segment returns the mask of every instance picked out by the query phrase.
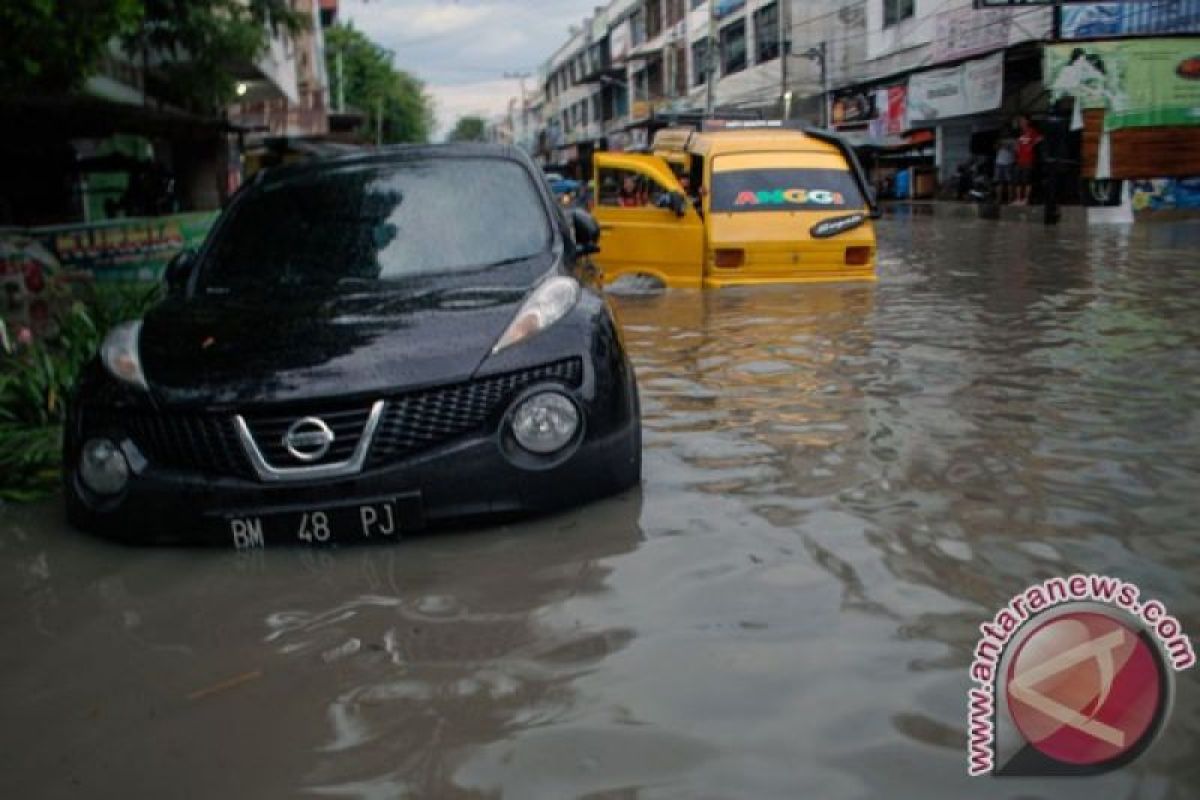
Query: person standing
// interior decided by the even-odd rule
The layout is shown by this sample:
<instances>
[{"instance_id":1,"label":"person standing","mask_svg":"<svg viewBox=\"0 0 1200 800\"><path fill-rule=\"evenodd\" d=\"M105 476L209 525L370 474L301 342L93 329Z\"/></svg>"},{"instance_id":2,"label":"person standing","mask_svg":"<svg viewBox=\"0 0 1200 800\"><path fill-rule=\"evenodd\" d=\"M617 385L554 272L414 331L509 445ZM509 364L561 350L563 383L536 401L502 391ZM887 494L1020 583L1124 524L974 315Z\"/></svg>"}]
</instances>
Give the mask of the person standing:
<instances>
[{"instance_id":1,"label":"person standing","mask_svg":"<svg viewBox=\"0 0 1200 800\"><path fill-rule=\"evenodd\" d=\"M997 139L993 181L996 190L995 195L998 203L1009 203L1010 195L1010 188L1014 178L1013 171L1015 160L1014 145L1006 130Z\"/></svg>"},{"instance_id":2,"label":"person standing","mask_svg":"<svg viewBox=\"0 0 1200 800\"><path fill-rule=\"evenodd\" d=\"M1027 116L1023 115L1018 118L1020 131L1016 142L1015 157L1014 191L1015 195L1014 205L1027 205L1029 201L1033 172L1036 161L1037 148L1043 137Z\"/></svg>"}]
</instances>

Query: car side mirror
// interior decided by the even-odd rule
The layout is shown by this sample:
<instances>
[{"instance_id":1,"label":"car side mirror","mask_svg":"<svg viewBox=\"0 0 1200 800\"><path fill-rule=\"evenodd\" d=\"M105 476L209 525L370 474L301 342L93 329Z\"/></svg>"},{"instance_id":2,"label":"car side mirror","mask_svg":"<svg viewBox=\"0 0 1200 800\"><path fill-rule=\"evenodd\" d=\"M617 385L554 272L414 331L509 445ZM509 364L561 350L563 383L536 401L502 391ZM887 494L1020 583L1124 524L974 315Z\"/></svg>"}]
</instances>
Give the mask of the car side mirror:
<instances>
[{"instance_id":1,"label":"car side mirror","mask_svg":"<svg viewBox=\"0 0 1200 800\"><path fill-rule=\"evenodd\" d=\"M877 219L882 218L882 210L878 203L878 194L874 187L867 187L867 204L869 211L869 216L873 219Z\"/></svg>"},{"instance_id":2,"label":"car side mirror","mask_svg":"<svg viewBox=\"0 0 1200 800\"><path fill-rule=\"evenodd\" d=\"M184 289L193 269L196 254L191 250L182 250L169 261L164 272L164 279L169 293L181 293Z\"/></svg>"},{"instance_id":3,"label":"car side mirror","mask_svg":"<svg viewBox=\"0 0 1200 800\"><path fill-rule=\"evenodd\" d=\"M578 252L583 255L589 255L599 252L599 242L601 231L598 223L591 214L580 208L572 208L571 217L575 240Z\"/></svg>"},{"instance_id":4,"label":"car side mirror","mask_svg":"<svg viewBox=\"0 0 1200 800\"><path fill-rule=\"evenodd\" d=\"M679 217L686 216L687 201L685 197L677 192L671 191L659 196L655 203L657 207L670 210Z\"/></svg>"}]
</instances>

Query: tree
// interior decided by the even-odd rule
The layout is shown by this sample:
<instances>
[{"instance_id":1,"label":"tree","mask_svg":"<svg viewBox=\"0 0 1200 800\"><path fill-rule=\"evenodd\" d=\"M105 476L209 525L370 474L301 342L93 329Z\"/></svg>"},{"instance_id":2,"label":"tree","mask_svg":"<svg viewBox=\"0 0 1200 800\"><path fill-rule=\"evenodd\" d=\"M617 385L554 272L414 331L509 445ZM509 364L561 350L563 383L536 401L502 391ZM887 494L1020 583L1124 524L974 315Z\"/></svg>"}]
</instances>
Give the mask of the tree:
<instances>
[{"instance_id":1,"label":"tree","mask_svg":"<svg viewBox=\"0 0 1200 800\"><path fill-rule=\"evenodd\" d=\"M29 96L61 93L77 88L92 74L112 39L136 23L141 13L141 0L3 0L0 4L0 30L4 31L0 55L0 94Z\"/></svg>"},{"instance_id":2,"label":"tree","mask_svg":"<svg viewBox=\"0 0 1200 800\"><path fill-rule=\"evenodd\" d=\"M462 142L485 141L486 123L484 119L478 116L468 115L459 118L448 136L448 140L454 142Z\"/></svg>"},{"instance_id":3,"label":"tree","mask_svg":"<svg viewBox=\"0 0 1200 800\"><path fill-rule=\"evenodd\" d=\"M282 33L293 35L308 25L308 18L292 9L289 0L139 0L143 10L141 18L122 37L123 47L130 56L154 65L147 75L149 93L160 100L202 113L213 113L236 98L236 69L253 64L269 46L270 36Z\"/></svg>"},{"instance_id":4,"label":"tree","mask_svg":"<svg viewBox=\"0 0 1200 800\"><path fill-rule=\"evenodd\" d=\"M309 19L291 8L290 0L1 0L0 5L0 29L5 32L0 54L0 93L29 96L62 93L77 89L96 71L101 58L116 40L131 59L147 67L147 93L168 103L203 113L213 113L235 97L236 68L253 63L267 48L271 34L283 31L294 35Z\"/></svg>"},{"instance_id":5,"label":"tree","mask_svg":"<svg viewBox=\"0 0 1200 800\"><path fill-rule=\"evenodd\" d=\"M365 138L374 139L378 130L384 143L428 141L433 125L433 107L423 83L412 75L394 67L394 54L371 41L351 25L338 23L325 32L327 68L335 103L340 91L347 106L363 113L365 117L362 133Z\"/></svg>"}]
</instances>

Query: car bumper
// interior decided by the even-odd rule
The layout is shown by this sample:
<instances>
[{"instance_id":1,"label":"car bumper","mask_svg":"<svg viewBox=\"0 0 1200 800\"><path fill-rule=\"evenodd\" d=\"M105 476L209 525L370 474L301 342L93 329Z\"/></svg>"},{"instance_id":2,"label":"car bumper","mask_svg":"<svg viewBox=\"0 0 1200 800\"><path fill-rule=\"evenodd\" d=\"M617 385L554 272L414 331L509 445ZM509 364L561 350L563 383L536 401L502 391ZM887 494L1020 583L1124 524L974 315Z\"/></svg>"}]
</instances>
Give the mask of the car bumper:
<instances>
[{"instance_id":1,"label":"car bumper","mask_svg":"<svg viewBox=\"0 0 1200 800\"><path fill-rule=\"evenodd\" d=\"M188 542L247 546L247 542L235 535L230 522L250 515L310 512L400 497L407 511L399 526L400 534L473 517L544 513L610 495L636 485L640 476L639 442L634 422L603 437L585 440L568 459L548 469L532 470L516 466L507 459L494 436L471 437L388 467L337 480L271 486L240 479L211 478L167 470L148 470L134 477L117 503L91 504L76 478L68 478L68 509L77 525L117 539L152 542ZM251 545L304 540L285 533ZM339 534L338 541L354 538Z\"/></svg>"},{"instance_id":2,"label":"car bumper","mask_svg":"<svg viewBox=\"0 0 1200 800\"><path fill-rule=\"evenodd\" d=\"M640 426L636 384L631 366L617 347L605 346L585 355L583 381L574 389L556 383L533 384L507 401L509 410L524 395L548 387L570 395L581 412L582 428L576 441L551 456L535 456L519 449L507 429L507 412L478 429L419 452L343 477L275 483L244 476L224 477L158 466L143 458L134 439L103 429L88 429L89 413L73 413L65 441L64 470L68 517L77 527L127 541L208 543L245 546L248 540L237 537L231 521L264 515L283 516L330 510L352 511L355 504L394 501L404 511L401 532L482 516L542 513L576 505L630 488L640 480ZM99 497L84 487L76 471L82 443L95 434L117 439L132 467L129 483L116 498ZM283 540L307 541L284 531Z\"/></svg>"}]
</instances>

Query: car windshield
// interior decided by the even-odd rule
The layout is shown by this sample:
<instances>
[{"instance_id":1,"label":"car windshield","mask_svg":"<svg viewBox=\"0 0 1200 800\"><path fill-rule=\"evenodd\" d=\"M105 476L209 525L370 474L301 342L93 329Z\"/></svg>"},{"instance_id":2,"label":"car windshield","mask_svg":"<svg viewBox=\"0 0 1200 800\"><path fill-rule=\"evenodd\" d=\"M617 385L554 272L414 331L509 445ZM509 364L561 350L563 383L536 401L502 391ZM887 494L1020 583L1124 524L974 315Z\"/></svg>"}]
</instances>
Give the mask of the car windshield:
<instances>
[{"instance_id":1,"label":"car windshield","mask_svg":"<svg viewBox=\"0 0 1200 800\"><path fill-rule=\"evenodd\" d=\"M438 158L381 165L375 164L316 171L272 182L252 191L232 208L230 217L220 227L201 267L200 287L206 291L370 284L478 271L531 258L547 249L551 232L545 207L526 170L516 163L496 158Z\"/></svg>"},{"instance_id":2,"label":"car windshield","mask_svg":"<svg viewBox=\"0 0 1200 800\"><path fill-rule=\"evenodd\" d=\"M771 169L743 169L714 172L710 210L717 212L787 211L802 210L860 210L864 208L864 200L850 172L844 169L822 168L775 168Z\"/></svg>"}]
</instances>

